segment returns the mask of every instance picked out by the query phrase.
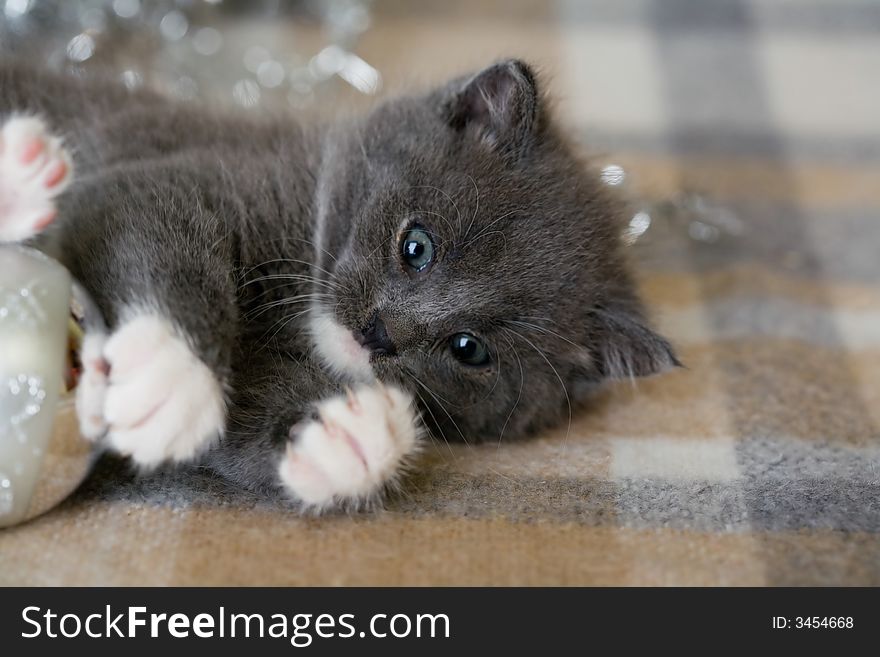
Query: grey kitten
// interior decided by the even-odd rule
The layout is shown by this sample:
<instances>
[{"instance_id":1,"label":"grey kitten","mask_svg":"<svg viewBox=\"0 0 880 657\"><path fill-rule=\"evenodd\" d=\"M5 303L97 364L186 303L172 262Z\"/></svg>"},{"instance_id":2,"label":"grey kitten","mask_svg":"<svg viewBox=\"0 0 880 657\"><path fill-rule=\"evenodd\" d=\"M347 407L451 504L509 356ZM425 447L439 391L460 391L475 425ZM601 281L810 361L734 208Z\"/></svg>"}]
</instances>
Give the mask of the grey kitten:
<instances>
[{"instance_id":1,"label":"grey kitten","mask_svg":"<svg viewBox=\"0 0 880 657\"><path fill-rule=\"evenodd\" d=\"M530 67L511 59L423 94L389 100L356 121L308 127L288 120L257 122L196 111L147 92L56 76L6 64L0 67L0 111L16 114L3 126L0 169L0 240L17 240L42 230L37 242L57 255L94 297L109 328L92 327L84 348L85 374L78 390L78 408L84 435L100 439L143 466L196 460L243 486L319 508L368 501L392 484L419 446L423 425L439 440L513 440L560 423L605 379L651 375L678 363L668 343L650 329L625 264L619 239L621 207L577 158L552 118ZM69 149L77 174L70 174Z\"/></svg>"}]
</instances>

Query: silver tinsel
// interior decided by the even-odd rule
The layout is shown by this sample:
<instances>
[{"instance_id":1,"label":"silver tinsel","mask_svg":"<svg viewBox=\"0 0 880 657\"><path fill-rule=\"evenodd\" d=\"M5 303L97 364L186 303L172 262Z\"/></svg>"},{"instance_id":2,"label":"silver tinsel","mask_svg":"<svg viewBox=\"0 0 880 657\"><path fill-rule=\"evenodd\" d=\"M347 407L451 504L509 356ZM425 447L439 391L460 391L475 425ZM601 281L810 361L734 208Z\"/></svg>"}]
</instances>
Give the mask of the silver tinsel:
<instances>
[{"instance_id":1,"label":"silver tinsel","mask_svg":"<svg viewBox=\"0 0 880 657\"><path fill-rule=\"evenodd\" d=\"M198 98L235 103L248 108L290 106L301 109L343 84L363 94L374 94L381 88L381 76L377 70L353 51L359 38L370 26L370 0L332 0L320 2L305 0L65 0L0 0L0 55L11 53L33 60L42 59L48 66L85 75L96 73L117 75L129 87L147 84L186 100Z\"/></svg>"}]
</instances>

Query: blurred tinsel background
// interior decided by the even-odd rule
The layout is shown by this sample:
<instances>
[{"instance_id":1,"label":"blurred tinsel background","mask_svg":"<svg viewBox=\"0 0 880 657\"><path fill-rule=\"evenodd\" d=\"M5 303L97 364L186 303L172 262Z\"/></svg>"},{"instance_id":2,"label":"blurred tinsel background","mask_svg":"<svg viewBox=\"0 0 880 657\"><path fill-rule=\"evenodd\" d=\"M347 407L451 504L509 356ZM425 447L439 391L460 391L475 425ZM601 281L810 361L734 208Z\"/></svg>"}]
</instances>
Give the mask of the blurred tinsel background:
<instances>
[{"instance_id":1,"label":"blurred tinsel background","mask_svg":"<svg viewBox=\"0 0 880 657\"><path fill-rule=\"evenodd\" d=\"M0 56L12 54L76 75L115 77L130 87L145 85L186 102L206 102L254 111L290 111L313 114L361 105L393 84L434 80L491 62L502 54L533 52L531 59L541 67L556 50L543 40L522 41L515 32L498 34L498 21L529 31L530 23L542 24L554 9L525 0L507 3L454 1L414 3L363 0L0 0ZM649 229L672 220L685 226L692 240L713 242L731 226L718 224L708 207L689 208L694 201L705 206L705 200L684 195L672 208L635 205L623 238L628 245L637 242ZM618 187L630 178L628 168L601 161L603 182ZM588 104L567 118L571 124L580 124ZM370 38L365 56L358 47ZM450 17L455 29L443 27ZM496 47L486 44L503 36Z\"/></svg>"},{"instance_id":2,"label":"blurred tinsel background","mask_svg":"<svg viewBox=\"0 0 880 657\"><path fill-rule=\"evenodd\" d=\"M308 109L341 92L372 95L379 91L382 81L379 71L355 53L359 37L370 27L370 0L79 0L0 0L0 56L12 54L45 63L52 68L82 75L96 74L117 76L128 86L148 85L184 100L204 99L249 108L279 108Z\"/></svg>"}]
</instances>

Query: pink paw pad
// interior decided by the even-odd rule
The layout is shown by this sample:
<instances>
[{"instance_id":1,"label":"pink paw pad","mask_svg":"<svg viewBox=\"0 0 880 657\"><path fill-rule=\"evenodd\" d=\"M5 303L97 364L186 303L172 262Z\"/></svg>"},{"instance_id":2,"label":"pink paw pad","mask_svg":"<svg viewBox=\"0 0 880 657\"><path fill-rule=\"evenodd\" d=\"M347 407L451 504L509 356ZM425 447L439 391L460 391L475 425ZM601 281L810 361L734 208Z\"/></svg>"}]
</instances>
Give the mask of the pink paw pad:
<instances>
[{"instance_id":1,"label":"pink paw pad","mask_svg":"<svg viewBox=\"0 0 880 657\"><path fill-rule=\"evenodd\" d=\"M47 172L43 181L45 186L48 188L54 188L63 183L67 175L68 169L66 162L63 160L58 160L48 167Z\"/></svg>"},{"instance_id":2,"label":"pink paw pad","mask_svg":"<svg viewBox=\"0 0 880 657\"><path fill-rule=\"evenodd\" d=\"M32 139L22 144L19 153L19 160L21 164L27 165L31 164L45 151L46 145L42 139Z\"/></svg>"}]
</instances>

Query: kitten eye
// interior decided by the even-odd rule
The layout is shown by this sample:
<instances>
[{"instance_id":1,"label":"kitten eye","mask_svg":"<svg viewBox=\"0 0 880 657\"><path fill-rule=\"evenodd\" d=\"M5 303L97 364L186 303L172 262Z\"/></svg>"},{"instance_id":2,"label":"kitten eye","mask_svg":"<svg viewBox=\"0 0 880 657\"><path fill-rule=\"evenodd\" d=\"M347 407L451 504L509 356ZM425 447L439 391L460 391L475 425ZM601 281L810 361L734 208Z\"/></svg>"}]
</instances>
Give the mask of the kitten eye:
<instances>
[{"instance_id":1,"label":"kitten eye","mask_svg":"<svg viewBox=\"0 0 880 657\"><path fill-rule=\"evenodd\" d=\"M486 347L479 339L472 335L467 333L460 333L453 335L450 339L450 349L454 357L462 363L473 366L480 366L488 364L489 360L489 353Z\"/></svg>"},{"instance_id":2,"label":"kitten eye","mask_svg":"<svg viewBox=\"0 0 880 657\"><path fill-rule=\"evenodd\" d=\"M401 245L402 257L407 266L418 272L423 270L431 263L434 252L434 245L429 233L419 227L413 227L404 234Z\"/></svg>"}]
</instances>

